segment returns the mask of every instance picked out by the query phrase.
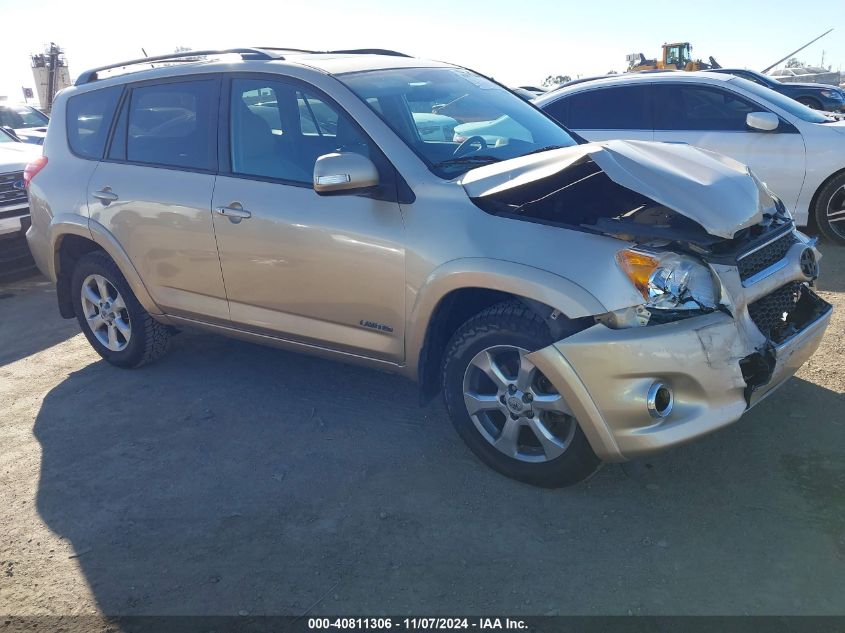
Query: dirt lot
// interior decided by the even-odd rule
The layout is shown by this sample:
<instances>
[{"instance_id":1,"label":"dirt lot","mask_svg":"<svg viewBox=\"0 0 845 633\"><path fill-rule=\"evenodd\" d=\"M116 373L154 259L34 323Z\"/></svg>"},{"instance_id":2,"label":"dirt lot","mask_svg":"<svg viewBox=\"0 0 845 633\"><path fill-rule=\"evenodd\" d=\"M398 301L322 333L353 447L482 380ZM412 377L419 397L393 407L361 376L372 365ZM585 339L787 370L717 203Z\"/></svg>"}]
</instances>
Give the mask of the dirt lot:
<instances>
[{"instance_id":1,"label":"dirt lot","mask_svg":"<svg viewBox=\"0 0 845 633\"><path fill-rule=\"evenodd\" d=\"M207 335L182 333L167 359L141 370L123 371L107 365L91 350L74 322L59 319L51 285L36 278L0 287L0 614L282 614L323 613L368 614L553 614L845 614L845 343L845 248L824 247L823 295L839 307L821 350L793 380L731 428L647 462L604 467L590 482L570 490L539 490L507 480L481 465L457 439L439 403L418 409L415 386L396 377Z\"/></svg>"}]
</instances>

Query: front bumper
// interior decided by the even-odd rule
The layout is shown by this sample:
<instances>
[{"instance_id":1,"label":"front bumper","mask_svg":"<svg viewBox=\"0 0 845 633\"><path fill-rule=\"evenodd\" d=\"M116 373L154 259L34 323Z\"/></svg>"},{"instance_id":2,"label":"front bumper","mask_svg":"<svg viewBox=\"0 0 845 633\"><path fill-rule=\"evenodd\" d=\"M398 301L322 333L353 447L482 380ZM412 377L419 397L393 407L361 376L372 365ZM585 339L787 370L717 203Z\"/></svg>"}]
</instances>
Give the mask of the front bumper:
<instances>
[{"instance_id":1,"label":"front bumper","mask_svg":"<svg viewBox=\"0 0 845 633\"><path fill-rule=\"evenodd\" d=\"M20 233L26 231L31 224L29 210L27 205L22 205L20 209L14 208L10 210L4 209L0 213L0 236Z\"/></svg>"},{"instance_id":2,"label":"front bumper","mask_svg":"<svg viewBox=\"0 0 845 633\"><path fill-rule=\"evenodd\" d=\"M598 324L528 356L566 399L597 455L605 461L622 461L647 455L681 444L735 422L748 409L783 383L816 351L830 319L830 305L787 341L767 351L771 364L768 380L752 389L744 376L740 361L759 353L742 330L742 323L721 311L668 324L615 330ZM647 409L647 395L650 387L657 381L669 384L674 393L674 406L667 418L655 419Z\"/></svg>"}]
</instances>

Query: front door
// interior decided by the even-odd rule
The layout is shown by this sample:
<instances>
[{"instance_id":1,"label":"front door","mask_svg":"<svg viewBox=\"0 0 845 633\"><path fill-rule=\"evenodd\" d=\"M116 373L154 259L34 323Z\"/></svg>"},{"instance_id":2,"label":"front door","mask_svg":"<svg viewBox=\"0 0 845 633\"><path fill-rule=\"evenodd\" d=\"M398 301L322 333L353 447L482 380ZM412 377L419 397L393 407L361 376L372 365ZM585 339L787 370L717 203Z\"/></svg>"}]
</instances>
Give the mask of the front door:
<instances>
[{"instance_id":1,"label":"front door","mask_svg":"<svg viewBox=\"0 0 845 633\"><path fill-rule=\"evenodd\" d=\"M294 83L256 76L230 79L224 112L229 124L227 137L221 140L228 154L217 180L213 196L214 224L231 318L238 327L349 353L398 362L404 358L404 275L403 222L394 187L383 186L375 194L320 196L312 189L313 167L318 156L340 150L365 154L375 161L385 184L391 183L391 169L372 143L339 107L316 90Z\"/></svg>"}]
</instances>

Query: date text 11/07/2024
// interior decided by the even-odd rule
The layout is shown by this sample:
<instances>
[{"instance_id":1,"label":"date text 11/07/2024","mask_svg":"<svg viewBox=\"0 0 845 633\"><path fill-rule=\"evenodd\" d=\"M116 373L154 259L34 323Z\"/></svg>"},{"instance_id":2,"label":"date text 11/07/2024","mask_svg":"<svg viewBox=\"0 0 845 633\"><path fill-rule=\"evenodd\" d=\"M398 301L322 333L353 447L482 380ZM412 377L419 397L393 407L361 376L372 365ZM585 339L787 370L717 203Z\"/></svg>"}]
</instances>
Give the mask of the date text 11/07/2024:
<instances>
[{"instance_id":1,"label":"date text 11/07/2024","mask_svg":"<svg viewBox=\"0 0 845 633\"><path fill-rule=\"evenodd\" d=\"M388 630L392 629L423 630L526 630L528 627L525 621L520 619L489 617L465 618L431 617L407 618L393 618L387 617L367 618L360 617L356 618L308 618L308 630Z\"/></svg>"}]
</instances>

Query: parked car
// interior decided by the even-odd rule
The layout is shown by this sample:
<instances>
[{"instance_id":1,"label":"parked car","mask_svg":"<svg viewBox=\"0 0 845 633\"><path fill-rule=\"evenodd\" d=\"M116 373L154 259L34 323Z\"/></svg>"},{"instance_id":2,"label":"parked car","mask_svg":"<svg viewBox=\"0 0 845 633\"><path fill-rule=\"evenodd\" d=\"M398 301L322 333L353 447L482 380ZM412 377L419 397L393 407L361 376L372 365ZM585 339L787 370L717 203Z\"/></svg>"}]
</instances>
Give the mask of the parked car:
<instances>
[{"instance_id":1,"label":"parked car","mask_svg":"<svg viewBox=\"0 0 845 633\"><path fill-rule=\"evenodd\" d=\"M463 68L393 54L310 54L239 48L241 60L189 62L101 78L108 68L86 72L57 98L43 156L28 167L27 181L34 222L27 236L41 271L54 280L63 317L76 319L94 350L117 367L137 367L164 355L174 328L194 327L403 374L419 382L424 398L441 391L459 436L485 463L510 477L542 486L570 485L590 475L602 461L622 461L678 445L733 422L787 379L817 349L832 309L812 291L820 257L811 240L796 230L784 206L746 167L731 159L683 144L614 141L578 144L565 129L507 89ZM508 117L529 133L490 145L477 135L460 142L420 136L412 112L445 103L455 120ZM301 100L332 113L333 129L303 125ZM279 135L255 109L254 95L271 93L278 110ZM317 407L333 394L315 386ZM375 423L391 424L390 411L378 411ZM168 117L150 116L170 107Z\"/></svg>"},{"instance_id":2,"label":"parked car","mask_svg":"<svg viewBox=\"0 0 845 633\"><path fill-rule=\"evenodd\" d=\"M37 144L42 144L50 118L38 109L25 104L12 104L5 102L0 102L0 127L10 129L21 140L28 143Z\"/></svg>"},{"instance_id":3,"label":"parked car","mask_svg":"<svg viewBox=\"0 0 845 633\"><path fill-rule=\"evenodd\" d=\"M525 86L521 86L512 89L516 94L528 100L531 100L547 92L547 89L540 87L527 85Z\"/></svg>"},{"instance_id":4,"label":"parked car","mask_svg":"<svg viewBox=\"0 0 845 633\"><path fill-rule=\"evenodd\" d=\"M0 130L0 238L19 235L29 227L29 210L26 192L23 185L24 170L27 164L41 154L41 148L30 145L22 142L13 135L4 130ZM0 242L0 251L2 251L2 242Z\"/></svg>"},{"instance_id":5,"label":"parked car","mask_svg":"<svg viewBox=\"0 0 845 633\"><path fill-rule=\"evenodd\" d=\"M797 82L783 83L761 73L745 69L732 69L721 68L703 71L734 75L771 89L795 100L813 109L834 112L845 112L845 90L839 87L816 83L801 83Z\"/></svg>"},{"instance_id":6,"label":"parked car","mask_svg":"<svg viewBox=\"0 0 845 633\"><path fill-rule=\"evenodd\" d=\"M23 233L29 228L30 216L26 192L24 188L24 170L27 164L41 154L41 147L24 143L11 133L0 128L0 281L27 268L31 268L33 265Z\"/></svg>"},{"instance_id":7,"label":"parked car","mask_svg":"<svg viewBox=\"0 0 845 633\"><path fill-rule=\"evenodd\" d=\"M828 239L845 245L845 122L834 120L762 85L731 75L703 72L679 72L664 74L626 74L561 89L535 101L537 106L588 140L629 139L687 143L727 155L747 165L779 196L801 227L812 219Z\"/></svg>"},{"instance_id":8,"label":"parked car","mask_svg":"<svg viewBox=\"0 0 845 633\"><path fill-rule=\"evenodd\" d=\"M824 68L808 66L809 67L796 67L784 68L772 71L770 75L779 81L784 83L799 82L811 82L836 86L841 83L841 73L837 71L831 71Z\"/></svg>"}]
</instances>

